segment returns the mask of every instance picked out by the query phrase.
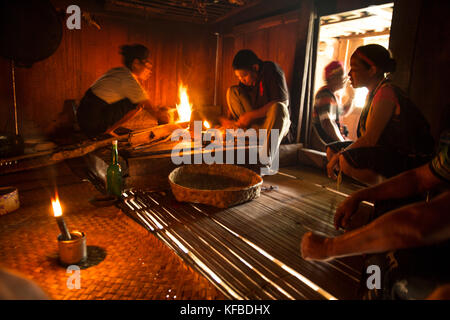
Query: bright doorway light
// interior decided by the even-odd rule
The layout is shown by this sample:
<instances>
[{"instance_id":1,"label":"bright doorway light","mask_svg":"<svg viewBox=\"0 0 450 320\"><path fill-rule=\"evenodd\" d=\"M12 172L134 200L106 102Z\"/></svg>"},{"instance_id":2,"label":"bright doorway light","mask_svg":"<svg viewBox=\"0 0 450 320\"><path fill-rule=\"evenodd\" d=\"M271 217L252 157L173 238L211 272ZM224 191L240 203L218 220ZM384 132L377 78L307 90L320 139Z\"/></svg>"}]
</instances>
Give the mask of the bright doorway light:
<instances>
[{"instance_id":1,"label":"bright doorway light","mask_svg":"<svg viewBox=\"0 0 450 320\"><path fill-rule=\"evenodd\" d=\"M365 104L366 98L368 93L368 89L366 88L358 88L356 89L355 90L355 95L353 100L354 104L355 107L359 108L363 108Z\"/></svg>"},{"instance_id":2,"label":"bright doorway light","mask_svg":"<svg viewBox=\"0 0 450 320\"><path fill-rule=\"evenodd\" d=\"M345 74L348 74L350 67L350 59L354 51L360 46L372 43L380 44L386 48L389 48L389 39L392 20L392 15L394 7L394 3L387 3L382 5L372 6L352 11L338 13L327 16L320 16L319 38L318 43L315 75L314 82L314 94L323 86L326 84L323 78L324 70L325 66L332 61L336 60L341 62L344 67ZM349 133L347 137L352 140L357 139L357 126L363 106L364 107L368 91L366 88L359 88L352 90L349 82L346 83L350 86L336 92L336 98L341 102L342 106L348 102L353 96L353 105L344 116L341 112L340 120L340 124L347 127Z\"/></svg>"}]
</instances>

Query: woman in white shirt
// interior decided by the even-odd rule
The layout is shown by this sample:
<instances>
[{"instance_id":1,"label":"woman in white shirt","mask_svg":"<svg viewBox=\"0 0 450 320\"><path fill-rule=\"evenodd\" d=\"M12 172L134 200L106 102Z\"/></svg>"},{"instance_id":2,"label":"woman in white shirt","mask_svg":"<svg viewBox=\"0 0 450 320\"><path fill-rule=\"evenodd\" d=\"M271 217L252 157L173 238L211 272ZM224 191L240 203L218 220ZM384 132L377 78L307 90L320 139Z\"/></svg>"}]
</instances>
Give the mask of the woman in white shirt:
<instances>
[{"instance_id":1,"label":"woman in white shirt","mask_svg":"<svg viewBox=\"0 0 450 320\"><path fill-rule=\"evenodd\" d=\"M163 123L168 121L167 115L150 106L148 94L140 83L150 77L152 65L149 60L149 50L143 45L137 44L135 45L124 45L120 47L124 66L111 69L93 83L87 91L81 101L77 113L78 122L82 131L91 137L104 133L116 136L114 132L117 128L122 127L131 130L138 130L158 125L158 120Z\"/></svg>"}]
</instances>

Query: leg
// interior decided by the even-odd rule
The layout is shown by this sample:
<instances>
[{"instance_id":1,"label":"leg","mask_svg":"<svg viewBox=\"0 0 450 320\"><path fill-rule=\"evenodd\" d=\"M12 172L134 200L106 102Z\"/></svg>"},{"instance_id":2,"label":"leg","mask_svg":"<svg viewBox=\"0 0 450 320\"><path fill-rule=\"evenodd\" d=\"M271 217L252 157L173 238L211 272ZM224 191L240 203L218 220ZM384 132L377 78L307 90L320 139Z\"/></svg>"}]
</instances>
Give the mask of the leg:
<instances>
[{"instance_id":1,"label":"leg","mask_svg":"<svg viewBox=\"0 0 450 320\"><path fill-rule=\"evenodd\" d=\"M123 127L130 130L134 131L147 129L158 125L158 122L156 118L149 112L145 109L142 109L142 110L138 112L132 117L120 125Z\"/></svg>"},{"instance_id":2,"label":"leg","mask_svg":"<svg viewBox=\"0 0 450 320\"><path fill-rule=\"evenodd\" d=\"M327 147L326 150L327 161L331 161L329 160L336 154L333 149L332 149L329 147Z\"/></svg>"},{"instance_id":3,"label":"leg","mask_svg":"<svg viewBox=\"0 0 450 320\"><path fill-rule=\"evenodd\" d=\"M137 108L130 111L126 114L118 121L113 124L113 125L106 129L105 133L117 137L117 134L113 133L115 132L113 131L122 126L127 122L133 119L141 110L141 108Z\"/></svg>"},{"instance_id":4,"label":"leg","mask_svg":"<svg viewBox=\"0 0 450 320\"><path fill-rule=\"evenodd\" d=\"M279 102L272 104L267 113L266 118L264 123L260 129L266 129L267 133L266 140L263 146L263 150L264 154L270 157L271 161L276 157L278 157L278 153L279 147L283 138L288 134L290 125L291 123L288 109L287 104ZM278 136L274 135L278 130Z\"/></svg>"},{"instance_id":5,"label":"leg","mask_svg":"<svg viewBox=\"0 0 450 320\"><path fill-rule=\"evenodd\" d=\"M343 173L359 181L369 185L375 185L382 182L385 179L380 175L374 171L369 169L357 169L351 166L347 161L344 156L341 155L339 158L339 165Z\"/></svg>"},{"instance_id":6,"label":"leg","mask_svg":"<svg viewBox=\"0 0 450 320\"><path fill-rule=\"evenodd\" d=\"M234 120L238 120L240 116L246 112L250 111L253 109L250 103L250 100L247 94L243 89L238 86L231 86L227 91L226 98L227 100L228 110L230 114Z\"/></svg>"}]
</instances>

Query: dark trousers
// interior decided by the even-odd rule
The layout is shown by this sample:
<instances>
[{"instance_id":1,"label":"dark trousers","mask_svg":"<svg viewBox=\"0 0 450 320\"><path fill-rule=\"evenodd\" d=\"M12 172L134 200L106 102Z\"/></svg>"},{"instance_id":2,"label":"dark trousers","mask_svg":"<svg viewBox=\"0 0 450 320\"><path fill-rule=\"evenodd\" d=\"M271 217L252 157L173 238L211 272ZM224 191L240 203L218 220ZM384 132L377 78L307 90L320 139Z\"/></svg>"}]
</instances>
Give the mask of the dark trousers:
<instances>
[{"instance_id":1,"label":"dark trousers","mask_svg":"<svg viewBox=\"0 0 450 320\"><path fill-rule=\"evenodd\" d=\"M120 120L130 111L136 108L138 106L132 103L129 99L123 99L117 102L110 104L107 103L98 97L89 89L85 94L80 103L80 105L77 111L77 119L81 130L90 137L94 137L106 131L107 129Z\"/></svg>"}]
</instances>

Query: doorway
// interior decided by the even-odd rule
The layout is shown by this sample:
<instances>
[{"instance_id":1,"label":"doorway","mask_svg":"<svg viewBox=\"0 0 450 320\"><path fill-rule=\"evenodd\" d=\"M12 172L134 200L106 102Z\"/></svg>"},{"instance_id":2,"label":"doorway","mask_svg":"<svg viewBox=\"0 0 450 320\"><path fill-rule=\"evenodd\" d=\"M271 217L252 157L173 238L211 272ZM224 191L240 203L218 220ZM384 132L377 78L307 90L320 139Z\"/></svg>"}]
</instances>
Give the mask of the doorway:
<instances>
[{"instance_id":1,"label":"doorway","mask_svg":"<svg viewBox=\"0 0 450 320\"><path fill-rule=\"evenodd\" d=\"M331 61L340 61L343 65L346 76L349 71L350 57L357 47L364 45L374 43L389 48L389 40L394 3L388 3L383 5L371 6L366 8L324 16L320 17L319 28L314 75L313 94L315 94L321 87L325 85L324 76L324 69ZM355 140L358 121L363 107L365 103L367 92L367 88L359 88L354 91L353 102L351 108L347 110L340 110L341 114L339 118L341 126L346 126L348 130L347 138L351 140ZM349 98L349 94L352 88L348 88L349 82L347 86L337 92L336 97L340 105L345 105ZM311 132L310 139L310 147L317 150L324 151L323 143L317 138L317 132ZM312 115L313 102L311 105L311 113Z\"/></svg>"}]
</instances>

